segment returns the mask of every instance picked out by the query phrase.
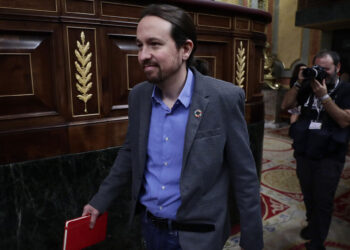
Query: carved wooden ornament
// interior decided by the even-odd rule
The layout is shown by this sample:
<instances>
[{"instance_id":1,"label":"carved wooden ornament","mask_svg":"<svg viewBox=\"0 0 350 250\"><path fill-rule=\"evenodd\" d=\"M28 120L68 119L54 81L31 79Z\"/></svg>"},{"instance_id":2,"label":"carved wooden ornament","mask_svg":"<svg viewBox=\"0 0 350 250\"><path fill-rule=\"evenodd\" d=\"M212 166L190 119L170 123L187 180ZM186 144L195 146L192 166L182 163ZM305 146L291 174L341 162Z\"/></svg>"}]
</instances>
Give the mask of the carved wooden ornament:
<instances>
[{"instance_id":1,"label":"carved wooden ornament","mask_svg":"<svg viewBox=\"0 0 350 250\"><path fill-rule=\"evenodd\" d=\"M245 79L244 75L245 75L246 57L245 52L245 48L243 48L243 44L241 40L240 43L240 47L238 48L236 58L237 56L236 67L236 83L239 87L244 88L243 83Z\"/></svg>"},{"instance_id":2,"label":"carved wooden ornament","mask_svg":"<svg viewBox=\"0 0 350 250\"><path fill-rule=\"evenodd\" d=\"M90 48L90 42L85 43L85 35L82 30L80 37L81 37L81 43L77 40L77 46L78 50L75 48L75 54L77 61L75 61L75 65L77 72L75 75L77 81L76 86L77 89L80 94L76 96L79 100L83 101L85 105L84 112L87 113L87 102L91 98L93 94L89 94L88 92L91 88L94 83L90 82L93 73L90 72L92 64L91 61L92 53L87 54Z\"/></svg>"}]
</instances>

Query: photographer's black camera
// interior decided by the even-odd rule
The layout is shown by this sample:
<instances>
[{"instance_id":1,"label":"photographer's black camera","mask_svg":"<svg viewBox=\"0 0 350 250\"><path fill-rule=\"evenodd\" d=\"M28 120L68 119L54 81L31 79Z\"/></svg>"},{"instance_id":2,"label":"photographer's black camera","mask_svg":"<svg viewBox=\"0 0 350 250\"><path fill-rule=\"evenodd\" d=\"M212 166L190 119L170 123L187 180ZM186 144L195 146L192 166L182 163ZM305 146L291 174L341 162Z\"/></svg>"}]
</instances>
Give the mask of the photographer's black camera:
<instances>
[{"instance_id":1,"label":"photographer's black camera","mask_svg":"<svg viewBox=\"0 0 350 250\"><path fill-rule=\"evenodd\" d=\"M307 79L315 79L319 81L319 82L323 82L321 81L326 78L327 74L327 73L324 69L324 68L318 65L315 65L309 68L305 68L302 72L304 78Z\"/></svg>"}]
</instances>

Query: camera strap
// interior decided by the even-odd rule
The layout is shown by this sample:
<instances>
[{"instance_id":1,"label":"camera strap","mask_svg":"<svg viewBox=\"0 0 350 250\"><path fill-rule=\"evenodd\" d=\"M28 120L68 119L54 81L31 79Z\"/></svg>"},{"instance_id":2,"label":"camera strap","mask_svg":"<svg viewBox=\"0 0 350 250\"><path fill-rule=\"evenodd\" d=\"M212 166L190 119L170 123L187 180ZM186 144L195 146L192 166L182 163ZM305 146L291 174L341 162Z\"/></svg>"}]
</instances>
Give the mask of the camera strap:
<instances>
[{"instance_id":1,"label":"camera strap","mask_svg":"<svg viewBox=\"0 0 350 250\"><path fill-rule=\"evenodd\" d=\"M315 97L314 93L311 93L307 101L307 105L306 109L308 114L310 115L311 121L309 128L310 129L321 129L322 127L322 123L326 120L328 119L327 116L326 112L321 112L325 110L320 100L316 97ZM338 78L333 89L328 93L331 98L334 99L336 92L339 88L340 84L339 78ZM313 116L313 118L311 117L313 112L312 111L312 107L314 107L317 113L316 118L317 119L312 119L316 117Z\"/></svg>"}]
</instances>

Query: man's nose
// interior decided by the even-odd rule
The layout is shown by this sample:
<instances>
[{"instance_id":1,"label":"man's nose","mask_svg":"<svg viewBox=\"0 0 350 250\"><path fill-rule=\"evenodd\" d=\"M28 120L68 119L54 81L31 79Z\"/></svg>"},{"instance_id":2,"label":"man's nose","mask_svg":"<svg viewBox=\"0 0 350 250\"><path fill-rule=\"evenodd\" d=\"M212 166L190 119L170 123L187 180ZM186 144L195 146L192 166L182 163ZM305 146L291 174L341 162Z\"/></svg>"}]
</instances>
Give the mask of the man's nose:
<instances>
[{"instance_id":1,"label":"man's nose","mask_svg":"<svg viewBox=\"0 0 350 250\"><path fill-rule=\"evenodd\" d=\"M139 60L142 61L146 60L151 58L151 54L149 50L146 46L144 46L139 50L138 54Z\"/></svg>"}]
</instances>

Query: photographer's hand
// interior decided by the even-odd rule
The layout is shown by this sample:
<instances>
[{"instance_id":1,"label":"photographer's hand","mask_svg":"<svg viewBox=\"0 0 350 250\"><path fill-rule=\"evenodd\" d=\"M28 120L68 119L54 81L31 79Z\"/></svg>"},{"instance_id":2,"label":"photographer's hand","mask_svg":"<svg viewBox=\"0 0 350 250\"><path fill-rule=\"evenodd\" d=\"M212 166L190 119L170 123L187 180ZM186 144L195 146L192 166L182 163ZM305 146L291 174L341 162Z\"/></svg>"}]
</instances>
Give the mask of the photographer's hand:
<instances>
[{"instance_id":1,"label":"photographer's hand","mask_svg":"<svg viewBox=\"0 0 350 250\"><path fill-rule=\"evenodd\" d=\"M305 68L307 68L307 66L301 66L299 69L298 76L298 80L299 84L302 84L305 78L304 77L302 73Z\"/></svg>"},{"instance_id":2,"label":"photographer's hand","mask_svg":"<svg viewBox=\"0 0 350 250\"><path fill-rule=\"evenodd\" d=\"M350 125L350 109L341 109L332 99L328 94L327 96L327 87L324 79L321 84L320 82L316 80L312 81L311 86L316 97L320 99L323 106L326 112L337 122L340 127L344 128Z\"/></svg>"},{"instance_id":3,"label":"photographer's hand","mask_svg":"<svg viewBox=\"0 0 350 250\"><path fill-rule=\"evenodd\" d=\"M323 79L321 84L318 80L314 79L311 83L311 86L314 93L317 98L320 98L324 96L328 93L327 91L327 87L325 81L327 80Z\"/></svg>"},{"instance_id":4,"label":"photographer's hand","mask_svg":"<svg viewBox=\"0 0 350 250\"><path fill-rule=\"evenodd\" d=\"M299 69L297 82L293 83L294 84L293 87L291 87L285 95L282 101L281 105L281 109L284 110L290 109L298 106L297 98L298 92L304 82L304 78L302 73L306 66L301 66Z\"/></svg>"}]
</instances>

